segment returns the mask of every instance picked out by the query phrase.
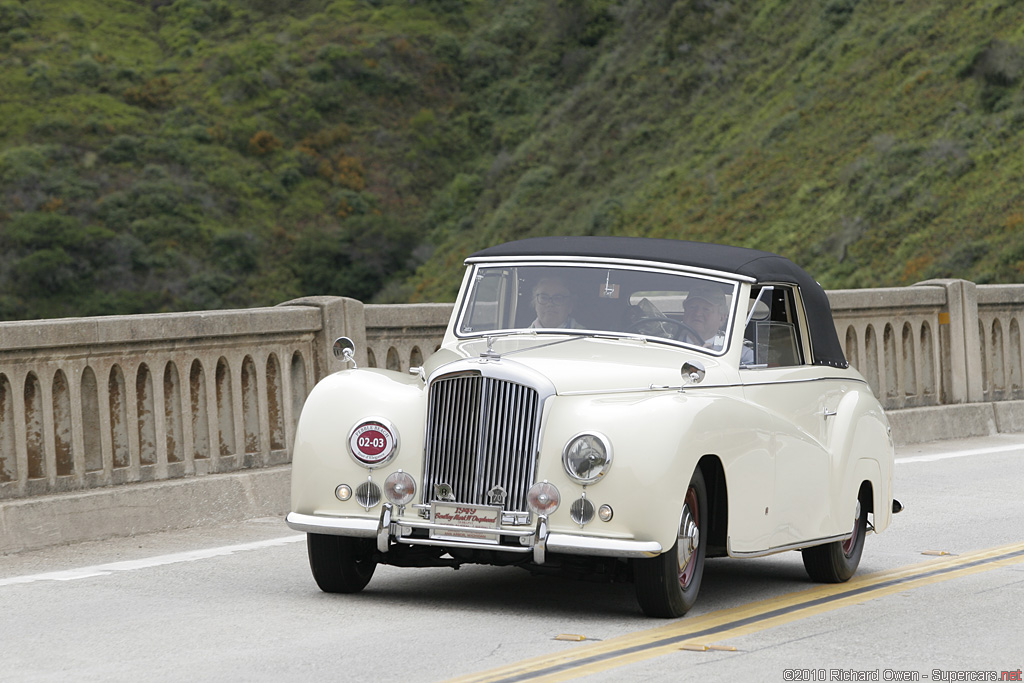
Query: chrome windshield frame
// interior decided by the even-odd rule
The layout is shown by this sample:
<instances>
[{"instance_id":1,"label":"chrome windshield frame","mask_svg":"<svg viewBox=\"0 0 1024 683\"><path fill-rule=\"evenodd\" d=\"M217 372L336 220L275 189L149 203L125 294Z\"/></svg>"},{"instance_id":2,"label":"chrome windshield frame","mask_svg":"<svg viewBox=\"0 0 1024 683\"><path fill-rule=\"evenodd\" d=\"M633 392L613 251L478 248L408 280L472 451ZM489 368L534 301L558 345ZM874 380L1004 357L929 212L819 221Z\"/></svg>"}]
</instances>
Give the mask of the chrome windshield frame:
<instances>
[{"instance_id":1,"label":"chrome windshield frame","mask_svg":"<svg viewBox=\"0 0 1024 683\"><path fill-rule=\"evenodd\" d=\"M460 340L521 335L617 338L633 341L639 340L693 350L719 358L729 352L735 325L742 284L755 281L751 278L733 273L661 263L623 259L568 259L564 257L520 257L516 258L484 258L466 259L468 269L457 304L458 312L453 318L451 333ZM540 267L584 268L594 270L605 269L690 277L731 287L731 299L728 304L724 334L725 339L721 349L715 349L661 336L614 330L592 329L515 327L465 332L466 320L476 284L481 280L481 270L506 268L513 269Z\"/></svg>"}]
</instances>

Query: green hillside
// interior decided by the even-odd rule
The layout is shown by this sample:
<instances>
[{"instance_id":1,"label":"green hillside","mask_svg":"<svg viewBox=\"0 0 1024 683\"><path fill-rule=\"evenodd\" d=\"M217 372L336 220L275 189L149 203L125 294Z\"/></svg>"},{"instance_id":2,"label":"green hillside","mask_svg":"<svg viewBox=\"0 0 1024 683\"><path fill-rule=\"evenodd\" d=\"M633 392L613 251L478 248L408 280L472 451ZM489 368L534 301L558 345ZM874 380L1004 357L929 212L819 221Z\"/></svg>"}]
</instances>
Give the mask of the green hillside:
<instances>
[{"instance_id":1,"label":"green hillside","mask_svg":"<svg viewBox=\"0 0 1024 683\"><path fill-rule=\"evenodd\" d=\"M980 282L1024 282L1024 90L1024 5L1008 1L840 0L501 0L0 0L0 319L268 305L306 294L339 294L371 301L439 301L453 298L466 254L499 241L546 234L646 235L723 242L777 251L806 266L828 288L902 285L934 277L964 277Z\"/></svg>"}]
</instances>

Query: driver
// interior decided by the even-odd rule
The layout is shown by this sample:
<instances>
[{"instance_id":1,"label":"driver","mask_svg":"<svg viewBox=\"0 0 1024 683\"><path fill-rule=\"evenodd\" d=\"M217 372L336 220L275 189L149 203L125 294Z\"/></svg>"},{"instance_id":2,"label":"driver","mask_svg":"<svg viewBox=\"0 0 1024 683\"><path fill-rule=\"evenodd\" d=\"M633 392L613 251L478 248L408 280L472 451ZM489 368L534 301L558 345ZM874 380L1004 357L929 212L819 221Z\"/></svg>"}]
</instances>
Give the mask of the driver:
<instances>
[{"instance_id":1,"label":"driver","mask_svg":"<svg viewBox=\"0 0 1024 683\"><path fill-rule=\"evenodd\" d=\"M528 327L533 328L558 328L581 329L583 326L576 322L571 316L576 298L569 289L561 278L556 276L544 276L533 288L533 303L537 317Z\"/></svg>"},{"instance_id":2,"label":"driver","mask_svg":"<svg viewBox=\"0 0 1024 683\"><path fill-rule=\"evenodd\" d=\"M707 283L697 283L689 292L684 302L682 321L700 335L706 348L720 350L726 341L723 329L726 321L728 308L725 295L721 288Z\"/></svg>"}]
</instances>

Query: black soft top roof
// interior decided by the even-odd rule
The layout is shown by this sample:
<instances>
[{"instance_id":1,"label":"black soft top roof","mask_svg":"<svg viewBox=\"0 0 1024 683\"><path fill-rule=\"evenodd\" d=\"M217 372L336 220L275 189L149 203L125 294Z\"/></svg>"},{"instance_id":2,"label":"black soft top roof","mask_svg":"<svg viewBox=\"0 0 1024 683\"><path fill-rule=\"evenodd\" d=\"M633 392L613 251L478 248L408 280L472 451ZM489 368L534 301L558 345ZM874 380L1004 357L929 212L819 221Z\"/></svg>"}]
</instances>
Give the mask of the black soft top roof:
<instances>
[{"instance_id":1,"label":"black soft top roof","mask_svg":"<svg viewBox=\"0 0 1024 683\"><path fill-rule=\"evenodd\" d=\"M801 290L809 321L815 364L842 367L848 366L835 329L828 299L823 289L808 273L788 259L773 253L741 247L678 240L630 237L589 236L537 237L502 244L476 252L467 259L547 256L566 257L612 258L666 263L731 273L754 279L757 283L787 283L797 285Z\"/></svg>"}]
</instances>

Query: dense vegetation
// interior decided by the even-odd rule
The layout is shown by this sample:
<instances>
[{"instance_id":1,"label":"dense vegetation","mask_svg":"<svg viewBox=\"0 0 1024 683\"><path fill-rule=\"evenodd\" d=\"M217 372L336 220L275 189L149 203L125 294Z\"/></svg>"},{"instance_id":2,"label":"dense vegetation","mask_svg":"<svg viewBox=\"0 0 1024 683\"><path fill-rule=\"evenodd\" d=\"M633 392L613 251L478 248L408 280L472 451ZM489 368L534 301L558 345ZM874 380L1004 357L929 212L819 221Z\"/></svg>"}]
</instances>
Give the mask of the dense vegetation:
<instances>
[{"instance_id":1,"label":"dense vegetation","mask_svg":"<svg viewBox=\"0 0 1024 683\"><path fill-rule=\"evenodd\" d=\"M829 288L907 284L933 277L965 277L980 282L1024 282L1024 83L1024 5L1007 0L284 0L0 0L0 319L269 305L307 294L336 294L377 301L451 300L465 255L494 242L543 234L622 234L718 241L779 251L804 265Z\"/></svg>"}]
</instances>

